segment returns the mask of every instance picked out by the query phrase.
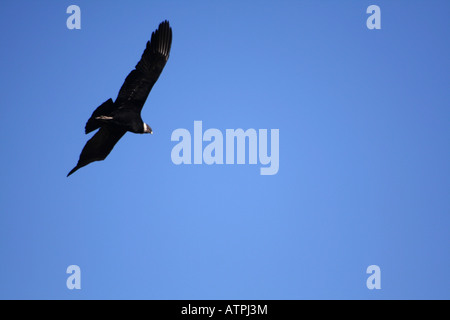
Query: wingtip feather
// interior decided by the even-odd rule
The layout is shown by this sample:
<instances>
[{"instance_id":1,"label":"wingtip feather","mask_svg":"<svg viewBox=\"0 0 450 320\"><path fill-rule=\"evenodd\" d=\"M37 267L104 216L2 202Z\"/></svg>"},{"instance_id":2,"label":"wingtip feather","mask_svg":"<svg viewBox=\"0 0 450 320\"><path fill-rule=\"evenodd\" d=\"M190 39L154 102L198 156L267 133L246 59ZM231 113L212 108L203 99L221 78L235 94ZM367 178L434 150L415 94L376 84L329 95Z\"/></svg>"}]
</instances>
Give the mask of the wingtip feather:
<instances>
[{"instance_id":1,"label":"wingtip feather","mask_svg":"<svg viewBox=\"0 0 450 320\"><path fill-rule=\"evenodd\" d=\"M79 169L77 165L76 167L71 170L67 175L66 177L68 177L72 175L73 173Z\"/></svg>"}]
</instances>

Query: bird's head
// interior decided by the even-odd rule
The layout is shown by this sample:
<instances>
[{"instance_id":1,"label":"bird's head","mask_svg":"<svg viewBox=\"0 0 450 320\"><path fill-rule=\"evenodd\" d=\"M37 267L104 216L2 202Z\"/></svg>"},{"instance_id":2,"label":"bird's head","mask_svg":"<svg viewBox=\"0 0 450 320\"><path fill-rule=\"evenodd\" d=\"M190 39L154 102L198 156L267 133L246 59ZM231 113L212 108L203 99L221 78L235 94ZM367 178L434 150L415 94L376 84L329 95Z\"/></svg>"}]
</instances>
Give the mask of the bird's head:
<instances>
[{"instance_id":1,"label":"bird's head","mask_svg":"<svg viewBox=\"0 0 450 320\"><path fill-rule=\"evenodd\" d=\"M142 133L148 133L153 134L153 130L152 129L148 124L144 123L144 132Z\"/></svg>"}]
</instances>

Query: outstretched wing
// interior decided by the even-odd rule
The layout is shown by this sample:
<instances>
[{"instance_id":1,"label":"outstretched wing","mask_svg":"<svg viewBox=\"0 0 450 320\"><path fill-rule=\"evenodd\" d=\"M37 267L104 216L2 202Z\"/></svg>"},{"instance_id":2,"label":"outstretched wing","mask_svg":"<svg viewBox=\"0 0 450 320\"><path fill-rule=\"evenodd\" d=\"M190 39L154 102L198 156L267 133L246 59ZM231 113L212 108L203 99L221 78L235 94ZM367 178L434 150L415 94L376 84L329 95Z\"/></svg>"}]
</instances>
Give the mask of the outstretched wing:
<instances>
[{"instance_id":1,"label":"outstretched wing","mask_svg":"<svg viewBox=\"0 0 450 320\"><path fill-rule=\"evenodd\" d=\"M112 150L116 144L122 137L126 132L125 130L114 128L107 126L103 126L86 144L81 153L77 166L71 170L67 176L69 176L79 169L87 165L92 162L97 161L101 161L105 159L109 154Z\"/></svg>"},{"instance_id":2,"label":"outstretched wing","mask_svg":"<svg viewBox=\"0 0 450 320\"><path fill-rule=\"evenodd\" d=\"M135 111L140 112L153 86L158 79L169 57L172 39L172 30L168 21L164 21L159 26L157 30L152 33L151 40L147 43L146 48L140 60L133 71L127 77L119 92L118 96L115 103L120 108L133 108Z\"/></svg>"}]
</instances>

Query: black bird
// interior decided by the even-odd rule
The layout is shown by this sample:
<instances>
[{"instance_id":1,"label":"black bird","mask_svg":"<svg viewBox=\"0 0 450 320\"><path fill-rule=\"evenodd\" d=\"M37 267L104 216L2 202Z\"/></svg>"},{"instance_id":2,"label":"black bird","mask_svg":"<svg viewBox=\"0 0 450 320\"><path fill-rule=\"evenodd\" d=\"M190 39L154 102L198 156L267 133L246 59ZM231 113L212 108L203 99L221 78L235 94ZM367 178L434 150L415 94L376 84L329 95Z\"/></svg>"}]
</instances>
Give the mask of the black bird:
<instances>
[{"instance_id":1,"label":"black bird","mask_svg":"<svg viewBox=\"0 0 450 320\"><path fill-rule=\"evenodd\" d=\"M127 131L140 134L147 133L154 133L148 124L144 123L141 117L141 111L152 88L158 79L169 57L172 39L172 30L168 21L164 21L159 25L158 29L152 33L151 40L147 42L146 48L140 60L134 69L130 72L120 90L116 100L109 99L97 108L87 122L85 128L85 133L87 134L99 128L100 129L86 144L81 153L77 166L71 170L67 176L69 176L79 169L95 161L101 161L105 159L112 150L116 144Z\"/></svg>"}]
</instances>

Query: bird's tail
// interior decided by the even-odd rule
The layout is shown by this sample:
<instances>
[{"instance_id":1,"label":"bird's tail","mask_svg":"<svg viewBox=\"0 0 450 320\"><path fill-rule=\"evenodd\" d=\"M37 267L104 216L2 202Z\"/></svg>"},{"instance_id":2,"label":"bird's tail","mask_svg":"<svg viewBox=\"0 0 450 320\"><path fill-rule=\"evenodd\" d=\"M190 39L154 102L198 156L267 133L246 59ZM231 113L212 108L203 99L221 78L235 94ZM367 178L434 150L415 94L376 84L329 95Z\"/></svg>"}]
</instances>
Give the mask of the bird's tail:
<instances>
[{"instance_id":1,"label":"bird's tail","mask_svg":"<svg viewBox=\"0 0 450 320\"><path fill-rule=\"evenodd\" d=\"M85 128L85 133L87 134L97 129L101 126L102 122L95 118L102 116L106 116L110 114L114 109L114 103L112 99L109 99L97 108L87 122Z\"/></svg>"}]
</instances>

